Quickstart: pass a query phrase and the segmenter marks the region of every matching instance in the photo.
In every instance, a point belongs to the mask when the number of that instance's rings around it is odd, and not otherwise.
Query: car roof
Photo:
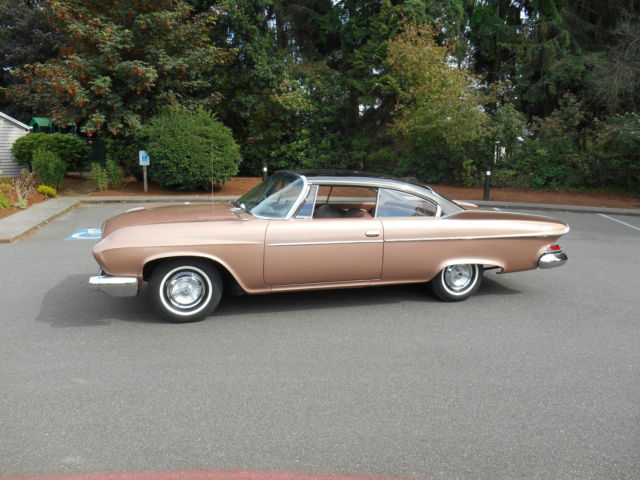
[[[283,170],[304,177],[309,181],[313,183],[330,183],[339,180],[357,185],[395,186],[400,187],[409,185],[428,190],[430,192],[435,193],[429,186],[419,183],[417,179],[413,178],[400,178],[387,175],[364,171],[354,170],[328,169],[305,169],[301,170]]]

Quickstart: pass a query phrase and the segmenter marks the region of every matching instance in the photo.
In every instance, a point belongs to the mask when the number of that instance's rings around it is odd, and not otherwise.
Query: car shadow
[[[163,323],[152,312],[145,295],[135,297],[119,298],[114,298],[97,291],[92,290],[88,285],[89,274],[82,275],[72,275],[65,278],[45,293],[36,321],[48,323],[53,327],[77,327],[98,326],[110,324],[113,320],[146,323]]]
[[[295,292],[286,292],[261,295],[244,295],[238,296],[226,293],[215,314],[228,316],[254,314],[367,306],[371,307],[409,302],[437,303],[441,302],[431,292],[428,284],[410,284],[403,285]],[[57,327],[80,327],[109,325],[113,320],[143,323],[166,323],[153,313],[146,290],[138,297],[113,298],[101,292],[91,290],[87,284],[88,274],[67,276],[45,294],[36,320]],[[519,290],[509,288],[490,278],[485,278],[477,296],[520,294]]]
[[[239,315],[252,313],[268,313],[310,310],[365,306],[377,306],[402,303],[407,302],[440,303],[440,301],[431,291],[430,284],[408,284],[402,285],[353,288],[330,290],[274,293],[265,295],[246,295],[238,296],[226,294],[215,313],[219,315]],[[522,292],[506,287],[492,279],[486,277],[476,295],[514,295]]]
[[[486,276],[485,276],[479,289],[474,295],[482,296],[497,295],[501,296],[506,295],[515,295],[523,293],[516,289],[510,288],[495,280]]]
[[[282,292],[260,295],[239,295],[225,294],[215,314],[224,315],[234,315],[328,309],[349,307],[368,306],[375,306],[414,301],[438,301],[429,292],[428,285],[409,285],[351,288],[293,292]]]

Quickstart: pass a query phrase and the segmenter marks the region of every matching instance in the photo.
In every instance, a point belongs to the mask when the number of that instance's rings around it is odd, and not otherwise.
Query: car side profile
[[[218,307],[224,286],[234,285],[249,294],[290,291],[430,282],[433,292],[443,301],[461,301],[472,295],[480,286],[485,269],[497,269],[501,273],[560,266],[568,260],[557,241],[570,228],[564,222],[546,217],[465,207],[438,194],[429,187],[386,176],[360,172],[311,170],[307,171],[278,171],[233,203],[223,204],[200,203],[152,206],[136,208],[107,220],[102,227],[102,237],[92,252],[100,267],[100,274],[89,279],[91,287],[116,296],[138,295],[147,281],[151,302],[158,314],[172,322],[200,321]]]

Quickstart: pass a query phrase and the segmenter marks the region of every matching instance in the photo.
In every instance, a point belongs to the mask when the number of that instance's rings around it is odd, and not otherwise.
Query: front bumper
[[[90,277],[89,282],[90,287],[108,294],[109,295],[117,297],[125,297],[136,296],[139,291],[139,281],[137,277],[124,277],[104,275],[100,275]]]
[[[541,256],[538,262],[538,267],[542,269],[546,269],[561,266],[567,261],[568,257],[564,252],[560,251],[560,252],[547,253]]]

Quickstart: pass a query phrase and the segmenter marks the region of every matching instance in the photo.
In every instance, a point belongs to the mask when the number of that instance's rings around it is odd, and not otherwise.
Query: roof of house
[[[0,113],[0,118],[3,118],[12,123],[28,131],[32,129],[33,128],[1,112]]]

